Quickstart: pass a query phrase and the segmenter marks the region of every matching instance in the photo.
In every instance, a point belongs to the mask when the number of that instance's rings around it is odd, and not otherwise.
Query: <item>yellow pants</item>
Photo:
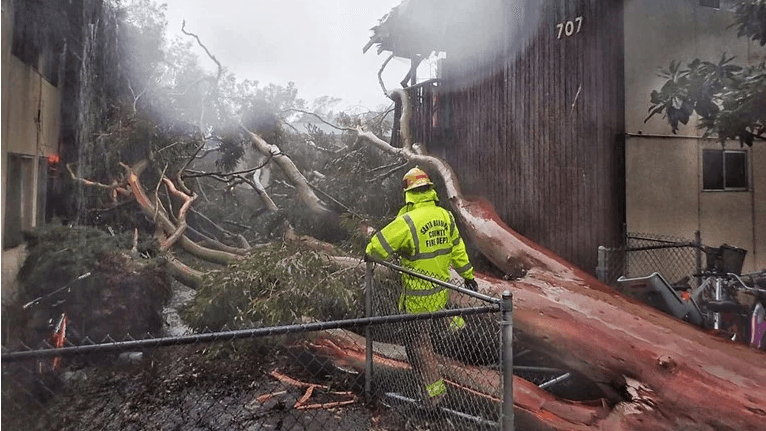
[[[429,399],[446,394],[446,386],[439,370],[439,361],[434,351],[430,336],[430,332],[434,322],[426,320],[409,322],[407,326],[408,331],[404,336],[404,344],[407,356],[414,370],[420,378],[420,382],[425,391],[428,398]]]

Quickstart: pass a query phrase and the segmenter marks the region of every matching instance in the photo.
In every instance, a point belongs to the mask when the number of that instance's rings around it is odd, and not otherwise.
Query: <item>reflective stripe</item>
[[[472,266],[469,262],[468,264],[462,267],[458,268],[454,268],[455,270],[456,271],[461,274],[464,273],[470,269],[472,269]]]
[[[419,239],[415,225],[413,221],[409,215],[405,214],[403,218],[409,227],[410,229],[410,233],[414,243],[414,248],[411,260],[416,260],[415,256],[418,256],[420,250],[419,243]]]
[[[454,316],[451,321],[449,326],[450,330],[455,331],[459,331],[465,328],[466,327],[466,323],[464,319],[460,316]]]
[[[450,236],[453,236],[455,229],[455,221],[453,215],[450,213],[448,213],[451,221],[450,226]]]
[[[378,231],[375,236],[379,241],[384,250],[391,255],[392,254],[394,254],[394,251],[388,243],[385,238],[380,231]]]
[[[451,254],[452,250],[450,249],[441,249],[431,252],[423,253],[419,253],[410,257],[409,256],[409,260],[413,261],[417,260],[430,259],[434,257]]]
[[[407,289],[406,294],[408,296],[416,296],[420,297],[433,295],[442,291],[445,290],[445,287],[440,286],[429,289]]]
[[[430,398],[431,397],[435,397],[439,395],[446,394],[447,390],[446,385],[443,379],[437,381],[426,386],[426,390]]]
[[[459,237],[455,239],[452,244],[453,244],[453,248],[455,246],[458,246],[460,244],[461,238]]]

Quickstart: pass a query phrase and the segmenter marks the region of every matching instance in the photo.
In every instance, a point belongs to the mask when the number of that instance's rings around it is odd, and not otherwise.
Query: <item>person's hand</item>
[[[478,292],[478,284],[475,279],[465,279],[465,287],[476,292]]]
[[[364,262],[370,262],[371,260],[370,256],[369,255],[365,253],[363,259]]]

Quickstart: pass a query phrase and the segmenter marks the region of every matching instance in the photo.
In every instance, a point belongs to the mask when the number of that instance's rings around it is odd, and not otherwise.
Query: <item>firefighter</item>
[[[473,274],[473,269],[466,252],[465,245],[460,235],[452,213],[437,205],[438,197],[433,184],[426,173],[417,166],[406,173],[402,180],[405,203],[394,220],[373,236],[366,248],[365,261],[370,255],[385,260],[395,254],[399,255],[402,266],[416,272],[446,281],[450,279],[450,265],[464,278],[467,287],[475,291],[478,287]],[[430,320],[414,321],[415,329],[408,333],[404,343],[408,357],[414,369],[418,374],[424,387],[428,406],[434,407],[443,399],[447,391],[445,383],[438,370],[438,363],[429,334],[432,328],[436,329]],[[403,291],[399,298],[399,310],[408,313],[427,313],[443,310],[449,297],[448,289],[409,275],[402,274]],[[457,315],[450,323],[451,329],[462,329],[466,323]]]

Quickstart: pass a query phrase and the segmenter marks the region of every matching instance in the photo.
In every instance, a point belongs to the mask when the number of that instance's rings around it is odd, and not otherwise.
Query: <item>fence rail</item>
[[[688,283],[691,288],[699,285],[700,281],[699,277],[703,270],[703,245],[698,231],[693,240],[662,235],[642,233],[628,233],[626,237],[625,246],[615,248],[599,247],[597,274],[600,280],[610,285],[614,286],[621,275],[630,278],[646,276],[654,272],[660,273],[668,280],[673,283]]]
[[[60,347],[26,348],[2,351],[2,424],[9,429],[31,430],[54,429],[88,430],[189,429],[376,430],[413,429],[513,429],[512,373],[513,369],[511,294],[498,299],[386,262],[367,264],[365,318],[200,333],[171,337],[113,340]],[[452,305],[437,312],[403,315],[397,305],[400,286],[390,282],[403,274],[428,284],[443,287],[462,298],[460,307]],[[437,365],[439,376],[444,378],[446,395],[443,402],[432,407],[422,393],[422,343],[430,343]],[[394,272],[384,278],[372,271],[377,264]],[[455,321],[464,321],[464,327],[455,327]]]
[[[422,274],[389,262],[374,260],[367,263],[366,292],[367,314],[374,313],[374,299],[382,297],[375,290],[373,272],[374,265],[378,264],[394,270],[399,273],[412,276],[429,285],[439,286],[489,305],[476,308],[485,309],[489,312],[501,312],[500,320],[498,328],[489,330],[486,326],[479,330],[473,330],[470,337],[472,342],[482,345],[488,351],[495,350],[498,354],[494,361],[500,372],[497,376],[486,376],[486,383],[478,382],[475,387],[461,388],[468,390],[461,395],[448,397],[444,404],[429,412],[447,420],[449,416],[472,420],[476,424],[492,424],[495,429],[514,430],[513,401],[513,373],[512,296],[510,292],[505,292],[502,299],[491,297],[455,284]],[[432,352],[417,352],[422,344],[427,344],[426,349],[438,350],[438,346],[434,346],[431,340],[424,340],[420,331],[433,332],[439,328],[449,328],[453,322],[445,322],[433,313],[426,313],[422,315],[434,315],[429,320],[431,324],[428,330],[422,326],[408,328],[392,338],[397,338],[406,346],[407,356],[415,371],[413,378],[423,384],[428,384],[422,380],[443,378],[445,374],[460,373],[459,367],[466,366],[466,357],[452,368]],[[428,400],[428,394],[419,391],[410,384],[403,384],[406,380],[400,379],[387,382],[380,382],[382,387],[389,386],[389,390],[366,388],[369,398],[379,398],[381,395],[399,401],[409,400],[408,404],[422,403]],[[483,393],[489,399],[494,395],[500,400],[499,412],[475,402],[471,403],[472,394]],[[370,331],[367,335],[367,353],[374,350],[372,343],[377,336]],[[430,375],[426,369],[432,367],[443,368],[440,373]],[[368,370],[367,381],[374,382],[372,364]],[[498,341],[496,345],[490,340],[493,332]],[[390,338],[392,334],[379,334],[381,338]],[[463,313],[452,317],[469,316]],[[497,418],[487,420],[487,415]],[[488,374],[493,374],[491,370],[484,370]],[[481,327],[478,322],[473,322],[477,327]],[[368,357],[368,364],[374,363]],[[478,311],[472,315],[482,314]]]

